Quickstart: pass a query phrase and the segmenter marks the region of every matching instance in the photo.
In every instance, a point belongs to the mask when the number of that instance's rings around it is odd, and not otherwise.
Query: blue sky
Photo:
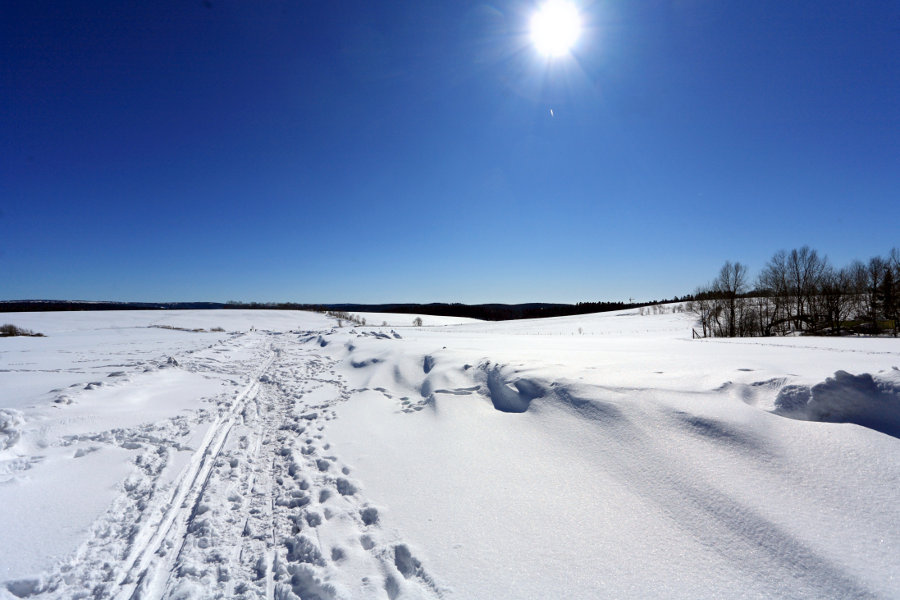
[[[529,19],[539,2],[337,1],[81,2],[6,0],[0,11],[0,298],[341,302],[504,302],[650,299],[680,295],[711,279],[725,260],[741,260],[755,272],[775,251],[810,244],[838,265],[887,252],[900,241],[900,3],[882,0],[853,2],[700,0],[581,2],[584,30],[570,56],[550,61],[536,53],[528,37]]]

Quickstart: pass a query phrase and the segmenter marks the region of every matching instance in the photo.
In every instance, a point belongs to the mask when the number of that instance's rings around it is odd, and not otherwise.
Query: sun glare
[[[531,38],[535,47],[541,54],[551,57],[558,57],[567,54],[577,40],[581,32],[581,19],[577,8],[573,3],[566,0],[548,0],[533,16],[531,22]]]

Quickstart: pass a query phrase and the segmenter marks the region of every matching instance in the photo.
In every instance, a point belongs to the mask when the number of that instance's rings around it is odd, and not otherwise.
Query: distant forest
[[[876,335],[892,334],[897,337],[900,321],[900,250],[894,247],[886,257],[875,256],[866,263],[856,260],[844,267],[837,268],[815,250],[805,246],[798,249],[777,252],[762,269],[755,280],[751,282],[748,267],[740,262],[726,262],[713,282],[697,289],[686,308],[698,316],[699,335],[727,337],[807,334],[816,335],[841,335],[851,333]]]
[[[157,303],[135,302],[95,302],[46,300],[0,301],[0,312],[111,310],[260,309],[300,310],[336,313],[372,312],[464,317],[493,321],[564,316],[612,311],[684,301],[684,309],[697,315],[696,337],[774,336],[779,335],[833,335],[856,334],[880,335],[900,333],[900,250],[894,248],[885,256],[872,257],[867,263],[857,260],[841,268],[834,267],[825,256],[807,246],[797,249],[776,252],[753,281],[745,263],[727,261],[711,283],[698,287],[693,294],[648,302],[580,302],[576,304],[541,303],[468,305],[459,303],[311,304],[285,302],[269,303],[230,301],[226,303],[196,302]]]
[[[128,302],[95,302],[46,300],[0,301],[0,312],[78,311],[115,310],[231,309],[260,309],[301,310],[321,312],[372,312],[464,317],[493,321],[563,316],[611,311],[692,299],[691,296],[642,303],[626,302],[580,302],[576,304],[533,303],[519,304],[487,304],[471,305],[456,303],[438,303],[422,304],[408,303],[386,304],[332,304],[268,303],[230,301],[226,303],[194,302],[160,303]]]
[[[492,321],[553,317],[613,311],[679,300],[674,300],[654,301],[650,303],[600,302],[582,302],[575,304],[529,303],[512,305],[504,304],[488,304],[470,305],[454,303],[408,304],[380,304],[376,305],[356,304],[342,304],[305,306],[305,310],[353,312],[371,312],[463,317]]]
[[[96,301],[39,300],[17,300],[13,301],[0,301],[0,312],[37,312],[60,311],[92,311],[115,310],[148,310],[201,309],[215,309],[225,308],[226,304],[206,302],[183,302],[161,303],[134,302]]]

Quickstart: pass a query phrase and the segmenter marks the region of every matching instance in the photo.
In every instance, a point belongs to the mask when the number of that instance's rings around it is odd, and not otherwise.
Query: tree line
[[[898,333],[900,322],[900,250],[894,248],[885,256],[875,256],[866,263],[856,260],[841,268],[834,267],[826,257],[807,246],[789,251],[781,250],[768,261],[755,279],[751,281],[748,267],[740,262],[727,261],[712,282],[697,289],[685,307],[697,315],[703,336],[731,337],[744,336],[766,336],[800,334],[823,335]]]
[[[224,303],[210,302],[129,302],[46,300],[30,300],[0,301],[0,313],[13,312],[111,310],[225,309],[286,310],[351,313],[362,312],[394,313],[465,317],[494,321],[565,316],[611,311],[677,302],[690,299],[690,295],[669,299],[653,300],[648,302],[592,301],[573,304],[544,303],[504,304],[486,304],[470,305],[458,303],[432,303],[428,304],[408,303],[368,304],[314,304],[290,302],[248,302],[233,300]]]
[[[37,300],[0,300],[0,312],[8,313],[17,312],[47,312],[70,311],[98,311],[121,310],[200,310],[226,308],[226,304],[210,302],[137,302],[102,301]]]
[[[414,314],[422,314],[436,316],[466,317],[491,321],[495,321],[566,316],[612,311],[681,301],[690,297],[680,298],[676,296],[672,299],[655,300],[648,302],[626,302],[614,301],[580,302],[576,304],[542,303],[502,304],[482,304],[472,305],[457,303],[431,303],[427,304],[405,303],[375,304],[344,304],[302,305],[303,309],[321,312],[333,311]]]

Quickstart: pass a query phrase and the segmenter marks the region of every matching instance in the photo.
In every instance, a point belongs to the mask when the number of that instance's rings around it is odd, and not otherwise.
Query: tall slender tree
[[[747,285],[748,271],[747,266],[739,262],[726,262],[721,269],[718,277],[715,282],[715,288],[724,302],[727,314],[727,329],[726,334],[730,338],[741,334],[741,326],[743,322],[742,315],[744,304],[742,295],[747,292]]]

